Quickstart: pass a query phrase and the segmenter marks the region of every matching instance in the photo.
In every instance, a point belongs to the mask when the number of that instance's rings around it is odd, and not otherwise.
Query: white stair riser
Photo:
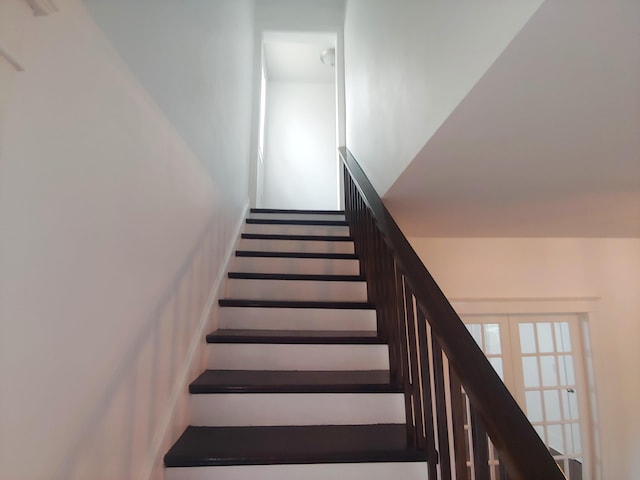
[[[226,286],[226,298],[261,300],[286,300],[309,301],[348,301],[367,302],[366,282],[312,281],[271,280],[235,279],[227,279]]]
[[[314,309],[234,307],[219,307],[218,313],[219,328],[224,329],[304,330],[344,330],[373,331],[377,330],[375,310]]]
[[[279,240],[257,239],[240,239],[238,250],[278,252],[294,252],[317,253],[343,253],[350,254],[354,253],[354,245],[352,241],[327,241],[305,240]]]
[[[359,274],[359,260],[331,259],[312,259],[290,258],[248,257],[239,257],[237,256],[233,259],[230,271],[235,272],[264,273],[305,274],[357,275]]]
[[[391,463],[360,463],[288,465],[225,466],[207,467],[165,468],[165,480],[301,480],[387,480],[391,479],[414,480],[427,480],[427,464],[423,462],[395,462]]]
[[[349,226],[313,225],[278,224],[260,224],[246,223],[244,230],[245,233],[280,234],[287,235],[314,235],[349,236]]]
[[[208,369],[244,370],[385,370],[389,369],[387,345],[326,345],[268,344],[208,344]]]
[[[196,426],[239,426],[310,425],[367,424],[390,423],[401,423],[405,422],[404,399],[401,393],[335,394],[280,394],[276,393],[264,394],[203,394],[191,395],[190,399],[191,413],[190,424]]]
[[[345,215],[343,214],[298,213],[267,213],[251,212],[248,217],[254,219],[269,219],[292,220],[326,220],[345,221]]]

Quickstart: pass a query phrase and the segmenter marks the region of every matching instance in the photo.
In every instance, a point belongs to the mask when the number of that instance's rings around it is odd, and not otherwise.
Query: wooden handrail
[[[447,357],[450,366],[469,399],[471,406],[498,452],[500,461],[512,480],[564,480],[565,476],[513,397],[510,393],[396,223],[355,158],[347,148],[343,147],[339,151],[345,167],[345,196],[354,195],[353,186],[346,183],[352,181],[357,190],[358,201],[365,205],[374,224],[392,255],[396,266],[402,277],[402,282],[415,300],[418,313],[410,319],[411,327],[399,327],[408,329],[413,328],[414,317],[418,323],[417,331],[421,331],[419,322],[427,320],[431,333]],[[346,198],[347,219],[357,228],[370,228],[360,224],[363,213],[355,211],[353,198]],[[391,327],[383,327],[389,329],[390,341],[398,337]],[[407,362],[407,356],[399,355],[399,362]],[[397,350],[401,347],[390,345],[390,350]],[[406,342],[416,348],[416,341]],[[426,431],[425,436],[437,434]],[[403,367],[410,370],[410,366]]]

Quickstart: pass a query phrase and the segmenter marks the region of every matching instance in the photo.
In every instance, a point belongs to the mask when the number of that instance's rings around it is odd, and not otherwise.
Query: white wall
[[[246,112],[251,109],[251,96],[233,94],[233,92],[246,92],[253,84],[253,70],[246,57],[253,54],[253,36],[246,30],[253,26],[253,2],[249,0],[217,0],[213,2],[194,0],[176,2],[169,0],[84,0],[98,24],[141,83],[158,104],[180,134],[209,171],[218,188],[240,205],[244,203],[248,190],[247,177],[250,143],[246,133],[251,121]]]
[[[154,61],[167,78],[157,81],[151,97],[123,62],[78,0],[57,0],[60,12],[51,16],[26,19],[21,57],[26,72],[17,73],[0,133],[0,433],[0,479],[140,479],[161,477],[161,456],[187,423],[185,383],[199,371],[198,351],[207,322],[206,310],[246,202],[246,188],[233,193],[230,186],[247,184],[246,147],[249,136],[249,89],[251,72],[253,34],[250,1],[215,2],[203,13],[198,1],[180,3],[194,18],[194,30],[147,31],[132,48],[152,52],[151,44],[158,48]],[[230,37],[221,48],[203,26],[218,13],[225,13]],[[147,13],[150,22],[170,24],[173,2],[165,1]],[[179,134],[191,123],[207,118],[207,126],[190,136]],[[192,120],[168,107],[185,100],[196,120]],[[220,69],[217,61],[233,56],[232,67]],[[208,49],[188,52],[189,42]],[[166,47],[173,40],[184,48],[178,51]],[[176,91],[196,90],[176,98]],[[122,36],[133,26],[121,25]],[[201,92],[204,103],[193,105]],[[169,74],[177,66],[183,75]],[[183,55],[193,63],[182,66]]]
[[[455,2],[408,0],[390,2],[383,0],[347,0],[344,31],[347,134],[347,146],[362,165],[377,191],[383,195],[395,180],[485,72],[540,5],[543,0],[527,0],[523,1],[495,0],[480,2],[469,0]]]
[[[637,477],[640,466],[640,413],[640,377],[637,373],[640,357],[637,341],[640,335],[640,239],[478,239],[412,238],[411,243],[449,299],[568,299],[598,297],[597,310],[590,315],[589,325],[594,365],[601,446],[603,460],[602,479],[630,480]]]
[[[267,82],[266,123],[263,197],[262,208],[321,209],[337,209],[337,181],[335,85],[331,83]]]

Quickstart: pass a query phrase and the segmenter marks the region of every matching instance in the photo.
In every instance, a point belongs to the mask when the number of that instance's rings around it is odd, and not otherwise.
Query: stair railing
[[[344,168],[345,211],[367,281],[369,300],[376,304],[379,332],[389,344],[391,379],[404,387],[408,436],[412,445],[426,452],[429,480],[488,480],[492,478],[516,480],[560,480],[566,478],[549,451],[393,219],[362,169],[348,149],[343,146],[340,150]]]

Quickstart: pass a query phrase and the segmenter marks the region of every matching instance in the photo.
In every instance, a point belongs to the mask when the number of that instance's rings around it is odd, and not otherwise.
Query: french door
[[[537,315],[471,315],[462,317],[470,332],[508,388],[514,396],[540,436],[549,449],[569,480],[591,479],[591,438],[589,424],[589,412],[579,320],[578,314],[565,314],[551,315],[541,314]],[[490,462],[497,464],[495,452],[490,451]],[[497,478],[499,470],[492,467],[492,477]]]

